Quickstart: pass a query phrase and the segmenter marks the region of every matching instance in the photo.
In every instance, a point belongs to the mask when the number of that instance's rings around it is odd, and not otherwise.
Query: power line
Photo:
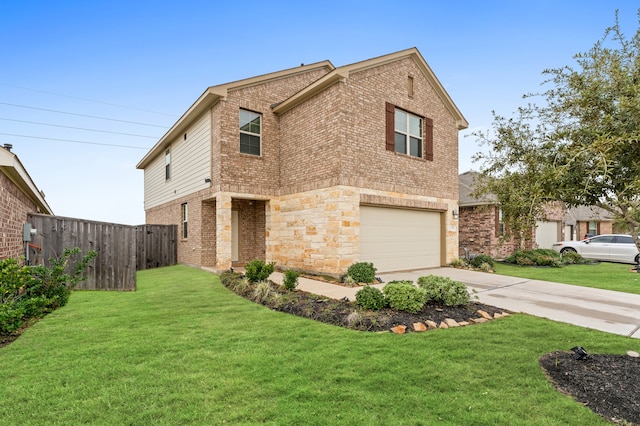
[[[29,88],[7,84],[2,84],[5,86],[10,87],[42,93],[54,95],[58,96],[90,102],[106,105],[113,106],[135,110],[157,114],[169,116],[173,117],[174,115],[166,113],[149,110],[140,108],[101,101],[86,98],[63,94],[42,90]]]
[[[15,137],[24,138],[36,139],[57,141],[73,143],[93,145],[107,146],[112,147],[127,148],[136,149],[147,150],[150,148],[143,147],[124,145],[111,144],[94,142],[63,139],[44,137],[23,135],[4,133],[0,133],[0,135]]]
[[[97,119],[124,123],[155,127],[166,129],[168,127],[158,125],[136,122],[131,121],[108,118],[96,116],[82,114],[48,109],[36,107],[22,105],[0,102],[0,105],[4,105],[16,107],[57,113],[84,117]]]
[[[5,118],[0,117],[0,120],[16,122],[30,124],[34,124],[38,125],[55,127],[72,129],[79,130],[95,132],[113,134],[127,136],[141,137],[144,138],[158,139],[158,137],[152,136],[143,135],[126,133],[110,131],[84,128],[47,123],[43,123],[30,121],[21,120]]]

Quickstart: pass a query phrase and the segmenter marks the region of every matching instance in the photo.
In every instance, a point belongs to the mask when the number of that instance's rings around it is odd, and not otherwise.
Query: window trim
[[[245,134],[251,136],[257,136],[259,139],[259,154],[255,154],[248,152],[242,152],[242,144],[239,139],[239,152],[242,154],[250,155],[258,157],[262,157],[262,153],[263,139],[262,135],[263,125],[263,115],[262,113],[244,108],[239,108],[238,122],[239,128],[239,135]],[[242,111],[258,115],[260,122],[259,124],[260,128],[260,133],[258,134],[251,132],[243,130],[240,126],[240,116]],[[241,137],[238,138],[241,139]]]
[[[181,215],[182,221],[181,219],[182,229],[182,238],[187,240],[188,236],[188,203],[182,203],[181,206]]]

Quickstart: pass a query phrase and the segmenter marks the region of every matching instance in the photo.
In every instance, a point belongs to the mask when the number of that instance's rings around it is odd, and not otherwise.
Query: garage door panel
[[[380,272],[440,266],[440,250],[441,241],[440,214],[436,212],[397,209],[381,207],[361,206],[360,229],[360,261],[372,262]]]

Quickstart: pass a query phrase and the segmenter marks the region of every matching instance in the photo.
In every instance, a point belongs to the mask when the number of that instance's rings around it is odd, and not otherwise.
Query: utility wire
[[[48,140],[65,142],[82,144],[95,145],[114,147],[147,150],[150,148],[143,147],[124,145],[111,144],[94,142],[82,141],[63,139],[35,136],[22,135],[5,133],[0,133],[0,135],[15,137],[35,139]]]
[[[54,124],[48,123],[44,123],[29,121],[13,119],[4,118],[0,117],[0,120],[31,124],[46,126],[79,130],[95,132],[112,134],[138,137],[155,139],[159,139],[158,137],[152,136],[143,135],[126,133],[110,131],[77,127],[61,125]]]
[[[0,102],[0,105],[4,105],[22,108],[32,109],[37,110],[57,113],[78,116],[97,119],[124,123],[155,127],[166,129],[168,127],[164,126],[144,123],[122,120],[102,117],[82,114],[48,109],[29,106],[14,104],[10,103]]]
[[[48,94],[58,96],[90,102],[106,105],[113,106],[135,110],[157,114],[169,116],[173,117],[175,115],[166,113],[149,110],[135,107],[117,104],[100,101],[86,98],[63,94],[42,90],[13,85],[7,84],[2,84],[5,86],[36,92]]]

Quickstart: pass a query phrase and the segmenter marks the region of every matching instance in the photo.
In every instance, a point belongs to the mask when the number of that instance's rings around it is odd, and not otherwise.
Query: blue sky
[[[481,149],[468,133],[491,126],[491,110],[509,116],[522,103],[522,94],[539,90],[544,69],[574,64],[572,55],[590,49],[613,23],[617,8],[623,30],[630,37],[638,30],[637,2],[612,0],[528,1],[356,1],[349,0],[314,2],[274,1],[121,1],[55,1],[3,0],[0,9],[0,146],[9,142],[57,215],[128,224],[144,224],[143,173],[134,165],[208,86],[329,59],[336,67],[416,46],[469,122],[471,128],[460,133],[460,172],[479,168],[471,162],[472,155]]]

